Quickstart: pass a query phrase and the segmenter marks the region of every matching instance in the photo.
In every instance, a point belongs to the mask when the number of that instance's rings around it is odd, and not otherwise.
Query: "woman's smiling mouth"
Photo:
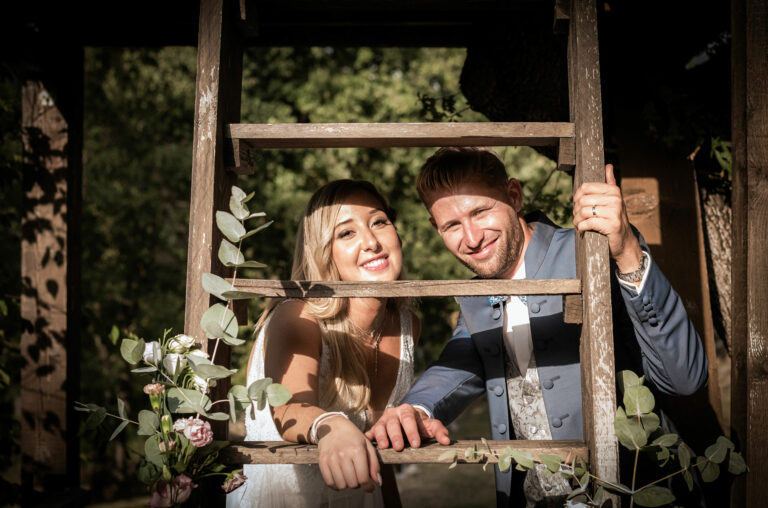
[[[383,256],[379,256],[368,261],[361,265],[362,268],[369,271],[379,271],[384,269],[388,267],[389,263],[388,256],[384,255]]]

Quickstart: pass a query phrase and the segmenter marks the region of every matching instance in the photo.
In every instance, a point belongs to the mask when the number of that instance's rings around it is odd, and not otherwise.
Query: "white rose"
[[[168,344],[168,348],[175,353],[183,353],[195,344],[195,338],[182,334],[178,334],[170,340]]]
[[[161,361],[162,357],[162,352],[161,347],[158,341],[151,341],[153,342],[146,343],[143,355],[143,360],[147,363],[151,364],[156,365]]]
[[[174,376],[186,366],[187,360],[185,356],[181,354],[173,353],[168,353],[163,360],[163,364],[167,372],[172,376]]]
[[[195,375],[193,382],[196,389],[204,393],[206,392],[209,387],[216,387],[216,380],[212,380],[207,384],[205,378]]]

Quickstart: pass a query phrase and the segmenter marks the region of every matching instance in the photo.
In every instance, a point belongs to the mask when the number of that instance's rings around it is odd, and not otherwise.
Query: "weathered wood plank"
[[[434,297],[457,296],[518,295],[563,294],[578,294],[581,290],[581,281],[577,279],[469,280],[462,281],[450,280],[422,280],[416,281],[402,280],[386,282],[340,281],[302,281],[282,280],[238,279],[234,283],[236,290],[272,297],[312,298],[382,297]]]
[[[220,453],[224,464],[317,464],[318,454],[317,445],[301,444],[280,441],[274,442],[260,442],[256,441],[239,443],[226,448]],[[465,459],[464,452],[467,448],[475,447],[479,450],[488,450],[481,440],[458,440],[447,446],[441,445],[435,442],[426,443],[419,448],[407,448],[399,453],[390,448],[376,450],[383,464],[442,463],[450,464],[452,460],[441,460],[437,457],[451,449],[457,450],[458,463],[469,464],[482,464],[485,459]],[[587,461],[587,448],[584,442],[575,440],[545,441],[492,441],[488,440],[488,446],[496,453],[500,453],[507,447],[516,450],[531,453],[536,459],[541,454],[550,454],[561,455],[568,463],[579,458]],[[494,456],[489,462],[494,463],[498,461]]]
[[[571,138],[561,138],[558,143],[558,158],[557,162],[558,166],[558,170],[566,172],[572,172],[574,169],[576,161],[575,146],[575,140]]]
[[[735,376],[734,388],[744,391],[734,395],[732,418],[751,470],[747,473],[745,482],[738,484],[743,506],[768,506],[768,491],[764,488],[768,480],[768,469],[759,466],[768,446],[768,436],[765,431],[768,426],[768,333],[768,265],[765,261],[765,253],[768,248],[768,89],[768,5],[762,0],[734,1],[734,29],[741,33],[739,40],[734,37],[734,53],[738,45],[739,54],[734,54],[733,109],[734,162],[733,167],[733,224],[734,228],[733,257],[733,326],[732,345],[739,358],[734,358]]]
[[[538,123],[494,122],[467,122],[463,123],[364,123],[268,124],[229,124],[226,137],[240,140],[254,148],[311,148],[346,147],[433,147],[450,145],[471,146],[555,146],[560,138],[574,138],[574,125],[566,122]]]
[[[588,232],[581,238],[577,236],[576,249],[577,271],[583,283],[584,312],[581,339],[581,370],[584,425],[584,436],[589,448],[591,472],[607,481],[617,482],[619,478],[618,445],[613,424],[616,406],[614,352],[612,332],[609,257],[607,239],[596,233]],[[572,0],[568,52],[571,119],[576,127],[576,164],[574,178],[574,191],[586,181],[605,181],[604,166],[601,92],[596,11],[595,3],[590,0]],[[612,497],[614,506],[618,505],[619,497]]]
[[[571,4],[570,0],[555,0],[554,13],[553,32],[556,34],[567,34],[570,20],[570,14]]]
[[[227,0],[202,0],[200,4],[194,136],[191,187],[185,314],[185,333],[203,342],[205,348],[210,349],[200,325],[201,316],[211,303],[211,296],[201,288],[202,273],[209,272],[222,276],[230,275],[231,270],[224,267],[214,253],[222,237],[215,223],[215,211],[227,208],[231,186],[235,181],[235,176],[224,168],[224,129],[226,124],[239,121],[242,71],[242,47],[236,37],[237,4]],[[229,366],[229,347],[222,345],[218,348],[216,364]],[[216,400],[226,397],[229,381],[223,380],[213,390],[212,397]],[[213,422],[218,439],[226,439],[227,423]]]
[[[22,469],[22,489],[28,493],[34,491],[53,492],[78,483],[79,467],[78,425],[74,405],[78,393],[79,378],[80,308],[79,292],[80,274],[80,227],[82,154],[82,92],[83,52],[78,48],[55,52],[51,62],[42,65],[48,75],[42,77],[38,70],[22,86],[23,197],[22,206],[21,279],[22,356],[20,410]],[[68,77],[58,80],[65,71]]]
[[[564,322],[574,324],[583,324],[583,299],[581,294],[568,294],[563,296],[563,308]]]

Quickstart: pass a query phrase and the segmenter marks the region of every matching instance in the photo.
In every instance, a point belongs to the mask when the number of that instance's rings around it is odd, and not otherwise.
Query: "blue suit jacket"
[[[681,300],[655,263],[652,262],[642,295],[621,286],[611,273],[616,370],[642,370],[651,386],[664,393],[685,395],[693,393],[707,382],[707,361],[701,342],[688,317]],[[457,327],[438,360],[423,373],[402,402],[421,405],[432,411],[433,416],[447,425],[476,398],[487,390],[491,425],[491,435],[494,440],[514,439],[510,423],[505,371],[501,312],[495,312],[487,297],[457,297],[461,310]],[[583,439],[579,348],[580,326],[564,323],[561,295],[532,295],[527,297],[532,340],[545,405],[553,439]],[[536,225],[525,255],[526,277],[532,279],[575,278],[575,231],[556,227],[542,214],[538,213],[525,219]],[[509,506],[512,488],[512,468],[503,474],[496,467],[497,498],[499,506]],[[647,247],[640,236],[641,247],[647,252]]]

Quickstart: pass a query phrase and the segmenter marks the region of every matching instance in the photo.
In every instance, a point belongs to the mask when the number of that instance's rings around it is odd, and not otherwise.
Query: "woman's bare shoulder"
[[[280,344],[279,349],[287,348],[294,350],[298,349],[306,351],[306,347],[313,351],[319,351],[321,340],[320,327],[317,320],[309,311],[306,302],[299,300],[288,300],[274,309],[269,320],[269,325],[266,330],[267,342],[271,345],[275,345],[276,341]],[[275,341],[274,338],[280,339]]]

